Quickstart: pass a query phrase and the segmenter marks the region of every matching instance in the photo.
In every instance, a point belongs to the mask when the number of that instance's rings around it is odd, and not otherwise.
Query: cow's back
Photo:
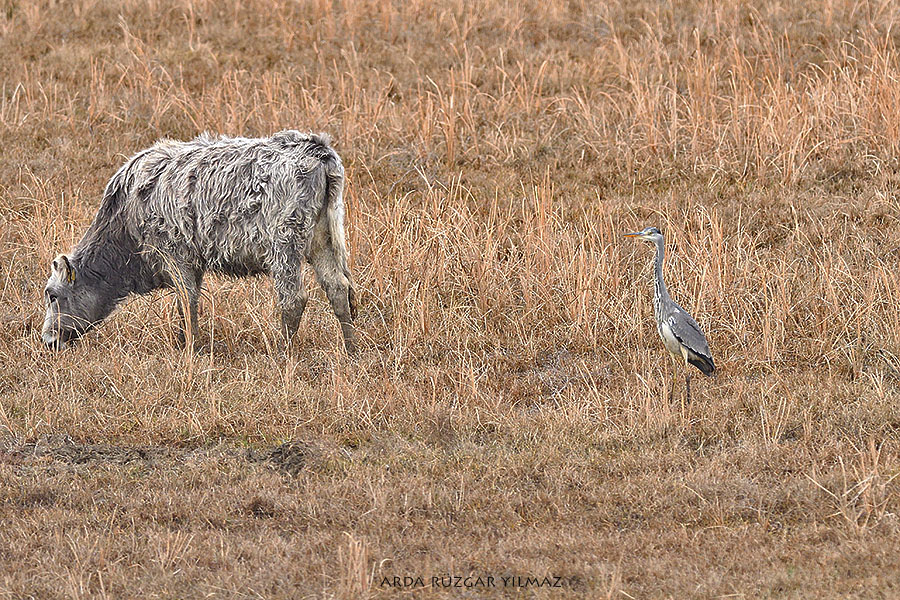
[[[221,138],[204,135],[187,142],[161,141],[135,158],[129,201],[129,220],[149,254],[156,254],[162,268],[172,261],[199,269],[240,276],[269,272],[274,250],[303,254],[325,201],[326,180],[323,160],[333,153],[325,138],[293,132],[283,132],[269,138]]]

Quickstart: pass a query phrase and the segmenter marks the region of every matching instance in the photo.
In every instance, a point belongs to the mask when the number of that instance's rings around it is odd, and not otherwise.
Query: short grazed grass
[[[900,536],[900,227],[900,7],[875,2],[612,2],[177,0],[0,1],[0,593],[0,598],[376,598],[400,595],[384,578],[423,577],[425,588],[404,590],[431,597],[665,598],[708,597],[872,598],[896,595]],[[173,296],[162,293],[132,299],[80,344],[58,355],[41,349],[42,289],[53,257],[74,245],[94,216],[105,181],[127,157],[161,137],[190,138],[203,131],[262,136],[286,127],[330,132],[347,168],[347,234],[360,293],[360,355],[346,358],[336,322],[319,291],[313,297],[292,355],[279,354],[277,318],[269,281],[208,278],[201,307],[201,351],[185,354],[175,344]],[[691,404],[683,402],[683,373],[669,401],[671,367],[653,325],[648,281],[651,249],[620,234],[656,224],[668,236],[668,287],[706,330],[719,369],[715,378],[693,378]],[[560,577],[561,587],[432,588],[431,577]]]

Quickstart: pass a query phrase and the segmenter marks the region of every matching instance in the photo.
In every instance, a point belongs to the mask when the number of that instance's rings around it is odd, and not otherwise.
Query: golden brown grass
[[[443,2],[234,0],[6,1],[0,3],[0,519],[0,597],[359,598],[392,596],[383,576],[559,575],[564,589],[492,589],[469,594],[516,597],[888,597],[897,592],[900,495],[900,275],[897,268],[900,167],[900,8],[885,2],[615,2]],[[209,279],[201,308],[201,353],[176,350],[172,295],[135,298],[72,350],[53,356],[40,348],[41,293],[51,258],[75,243],[93,217],[106,180],[126,157],[163,136],[188,139],[202,130],[260,136],[286,127],[329,131],[348,168],[348,237],[360,289],[360,357],[344,357],[336,323],[320,294],[313,297],[293,356],[279,356],[270,282]],[[620,235],[651,223],[665,230],[671,252],[665,271],[674,297],[694,312],[709,337],[720,371],[715,379],[695,379],[692,405],[667,400],[668,364],[654,328],[647,285],[650,249]],[[466,590],[429,590],[432,597],[463,597]]]

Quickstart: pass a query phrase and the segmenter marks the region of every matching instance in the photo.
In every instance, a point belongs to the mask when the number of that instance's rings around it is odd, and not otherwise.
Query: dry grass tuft
[[[32,2],[0,2],[0,348],[0,508],[0,597],[262,597],[373,598],[393,595],[383,578],[422,576],[561,576],[564,588],[469,590],[514,597],[875,597],[889,595],[898,577],[900,490],[900,278],[898,274],[900,153],[900,8],[891,2],[588,2],[191,0]],[[201,353],[175,349],[173,295],[134,298],[73,350],[51,356],[40,347],[41,293],[51,258],[77,241],[96,211],[103,184],[127,156],[163,136],[186,139],[206,130],[253,137],[286,128],[330,131],[348,169],[348,237],[360,293],[360,357],[347,360],[326,301],[313,297],[293,356],[279,356],[270,282],[209,279],[201,307]],[[692,310],[708,334],[720,373],[695,384],[693,405],[668,402],[668,365],[651,320],[648,247],[621,239],[622,232],[652,224],[665,231],[671,251],[665,270],[674,298]],[[459,597],[465,590],[441,587],[433,597]]]

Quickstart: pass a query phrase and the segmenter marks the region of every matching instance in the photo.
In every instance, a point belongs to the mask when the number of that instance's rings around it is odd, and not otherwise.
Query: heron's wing
[[[696,354],[711,359],[711,354],[706,337],[694,319],[685,311],[681,307],[675,306],[666,319],[669,326],[673,333],[683,345]]]
[[[711,375],[716,369],[705,336],[694,319],[689,314],[679,307],[672,310],[666,320],[668,327],[685,350],[685,358],[687,362],[697,368],[706,375]]]

